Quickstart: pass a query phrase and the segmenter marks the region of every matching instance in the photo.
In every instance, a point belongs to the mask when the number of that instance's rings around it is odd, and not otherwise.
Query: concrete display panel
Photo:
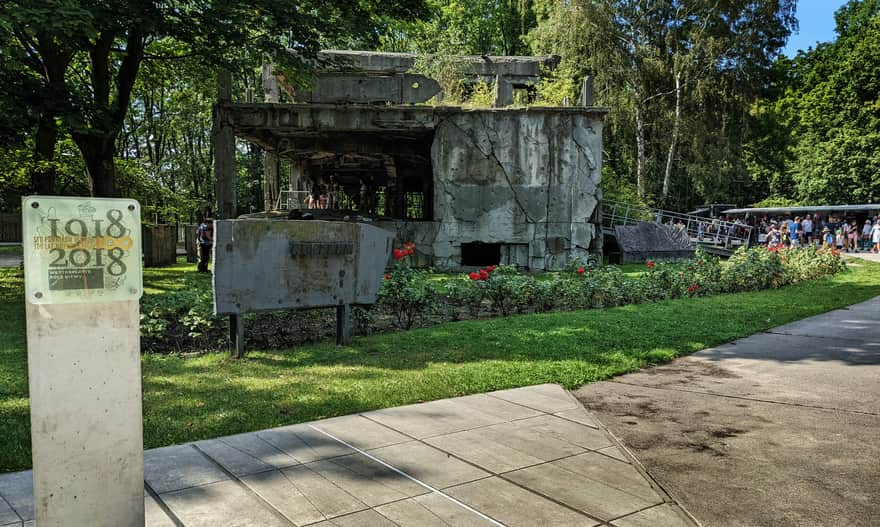
[[[138,298],[141,292],[140,206],[130,199],[31,197],[24,199],[26,303],[29,384],[36,525],[41,527],[78,525],[99,526],[144,526],[143,440]]]
[[[360,304],[371,304],[376,301],[384,270],[390,255],[393,233],[366,224],[338,221],[317,221],[242,219],[215,222],[213,285],[215,314],[230,314],[230,341],[238,358],[245,354],[243,313],[269,310],[337,307],[337,344],[344,345],[350,342],[350,306]]]
[[[390,232],[369,225],[349,222],[244,219],[215,222],[214,294],[216,314],[239,314],[258,311],[326,307],[355,304],[370,304],[375,302],[390,253],[393,236]]]

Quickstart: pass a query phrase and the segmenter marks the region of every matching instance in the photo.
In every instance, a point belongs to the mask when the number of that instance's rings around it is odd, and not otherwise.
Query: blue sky
[[[845,4],[847,0],[798,0],[797,11],[797,16],[800,28],[798,33],[791,36],[783,54],[794,57],[799,49],[805,50],[809,47],[815,47],[816,42],[824,42],[833,40],[836,36],[834,31],[835,25],[833,14],[841,5]]]

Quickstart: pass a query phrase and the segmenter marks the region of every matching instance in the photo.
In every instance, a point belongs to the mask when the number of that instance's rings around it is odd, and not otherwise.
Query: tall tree
[[[38,78],[37,101],[30,102],[39,118],[35,156],[48,155],[54,148],[59,122],[74,140],[83,156],[94,196],[112,196],[118,192],[114,156],[138,75],[145,60],[172,60],[188,56],[219,66],[236,67],[244,49],[257,56],[267,52],[292,72],[306,69],[323,41],[357,34],[376,35],[372,21],[380,10],[384,17],[411,18],[423,12],[422,0],[357,0],[345,2],[314,0],[291,2],[276,0],[216,0],[209,2],[186,0],[172,3],[156,0],[6,0],[0,6],[0,56],[21,59],[30,71],[20,71],[16,79],[22,83]],[[166,56],[167,42],[174,42],[174,53]],[[298,53],[286,53],[288,46]]]
[[[696,113],[710,108],[704,104],[709,93],[732,112],[743,111],[742,102],[747,102],[777,55],[794,27],[794,0],[775,0],[764,2],[742,0],[547,0],[538,11],[545,15],[530,37],[535,52],[560,54],[563,58],[562,75],[578,78],[584,75],[593,75],[597,82],[599,103],[612,106],[610,142],[631,141],[632,149],[616,148],[622,157],[610,160],[613,168],[633,175],[638,194],[645,199],[659,190],[660,201],[667,201],[674,185],[673,176],[676,159],[690,155],[679,150],[690,143],[696,132],[689,127],[703,116]],[[730,128],[708,131],[714,136]],[[629,141],[619,134],[631,134]]]
[[[766,181],[773,196],[801,202],[825,204],[846,203],[871,203],[880,201],[880,69],[880,0],[853,0],[841,7],[835,15],[837,39],[801,53],[794,60],[781,60],[776,67],[780,72],[773,91],[756,105],[767,127],[752,140],[751,149],[757,154],[750,157],[750,166],[755,177]]]

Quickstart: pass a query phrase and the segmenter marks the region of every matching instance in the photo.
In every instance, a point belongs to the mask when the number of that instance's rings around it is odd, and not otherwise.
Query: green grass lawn
[[[602,310],[540,314],[451,323],[423,329],[358,338],[350,347],[338,348],[329,343],[284,350],[250,352],[246,360],[235,361],[220,353],[189,357],[151,354],[143,358],[145,444],[147,448],[421,401],[546,382],[560,383],[570,388],[657,363],[792,321],[880,295],[880,265],[861,261],[844,274],[777,290],[688,299]],[[30,458],[25,339],[21,274],[16,270],[1,269],[0,274],[0,427],[4,438],[0,454],[0,472],[29,468]],[[189,264],[146,272],[145,279],[150,292],[198,285],[209,277],[197,275]]]

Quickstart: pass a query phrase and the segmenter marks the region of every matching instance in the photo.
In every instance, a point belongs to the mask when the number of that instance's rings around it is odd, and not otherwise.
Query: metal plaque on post
[[[140,207],[136,200],[45,196],[29,196],[22,200],[22,219],[26,304],[29,387],[36,524],[41,527],[71,525],[143,527],[144,521],[143,438],[139,327],[139,299],[142,293],[142,264]]]

